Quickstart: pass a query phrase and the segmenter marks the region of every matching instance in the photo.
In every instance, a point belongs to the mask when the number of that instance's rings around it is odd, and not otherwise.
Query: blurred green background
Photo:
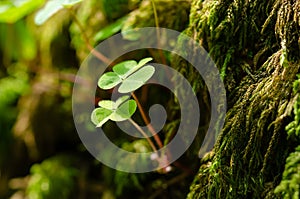
[[[73,122],[71,104],[72,87],[80,64],[90,52],[91,48],[103,40],[123,30],[127,30],[135,26],[156,26],[150,1],[130,0],[76,0],[62,1],[30,0],[0,0],[0,198],[54,199],[81,198],[158,198],[182,198],[187,194],[189,185],[192,179],[190,174],[181,169],[177,169],[173,172],[168,174],[161,174],[157,172],[145,174],[130,174],[116,171],[102,165],[98,162],[86,151],[77,134]],[[166,27],[182,30],[187,23],[190,3],[185,1],[180,5],[170,1],[170,6],[175,8],[168,24],[164,19],[161,24]],[[128,140],[118,134],[112,125],[106,129],[119,145],[127,150],[134,151],[149,145],[142,140]],[[147,55],[159,56],[157,52],[149,53],[147,50],[129,54],[126,58],[139,59]],[[159,99],[153,99],[157,102],[167,103],[170,96],[167,94]],[[135,17],[143,14],[145,19],[137,22]],[[165,6],[158,7],[157,12],[165,13]],[[181,15],[174,15],[180,7]],[[146,101],[144,95],[143,101],[147,107]]]

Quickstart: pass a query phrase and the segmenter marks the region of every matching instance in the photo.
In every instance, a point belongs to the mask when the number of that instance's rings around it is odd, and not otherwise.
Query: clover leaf
[[[128,119],[133,115],[136,110],[137,106],[136,102],[133,100],[128,100],[129,96],[121,96],[116,102],[108,100],[103,100],[99,102],[99,108],[94,109],[94,110],[91,115],[91,119],[94,124],[98,127],[100,127],[104,125],[108,120],[117,121],[124,121]]]
[[[126,93],[131,92],[138,89],[139,88],[143,85],[144,85],[146,81],[147,81],[151,78],[155,71],[154,67],[149,65],[147,65],[136,72],[123,81],[121,85],[118,90],[121,93]]]
[[[141,87],[147,81],[151,78],[155,71],[154,67],[150,65],[144,65],[146,64],[152,60],[152,58],[148,57],[150,58],[145,58],[139,61],[139,63],[138,63],[134,60],[130,60],[124,61],[115,65],[112,70],[114,70],[112,72],[108,72],[102,75],[99,80],[98,82],[98,86],[103,89],[110,89],[116,86],[121,83],[121,85],[118,90],[121,93],[126,93],[134,91]]]

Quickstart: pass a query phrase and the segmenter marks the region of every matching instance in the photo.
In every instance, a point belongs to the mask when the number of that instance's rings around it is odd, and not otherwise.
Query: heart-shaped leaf
[[[114,71],[112,72],[108,72],[101,76],[98,82],[98,86],[103,89],[110,89],[116,86],[120,83],[122,82],[122,83],[118,91],[121,93],[124,93],[131,92],[141,87],[145,82],[149,80],[154,73],[155,69],[151,66],[150,65],[144,66],[144,65],[152,60],[152,57],[141,59],[138,64],[135,60],[130,60],[124,61],[115,65],[112,70]],[[145,67],[143,68],[140,67]]]
[[[110,89],[116,86],[117,85],[122,81],[120,77],[114,72],[110,72],[103,74],[100,78],[98,82],[98,86],[103,89]]]
[[[114,112],[111,110],[110,110],[100,107],[102,108],[98,108],[94,109],[91,115],[91,121],[98,127],[100,127],[109,120],[109,116]]]
[[[97,108],[92,112],[91,117],[91,121],[98,127],[100,127],[104,125],[108,120],[117,121],[123,121],[128,119],[133,115],[136,110],[137,106],[136,102],[133,100],[126,100],[130,97],[128,96],[122,96],[115,102],[108,100],[103,100],[99,102],[99,106],[102,106],[99,108]]]
[[[133,100],[128,100],[121,105],[111,114],[110,119],[113,121],[123,121],[128,119],[133,115],[136,110],[137,106],[136,102]]]
[[[127,95],[124,96],[121,96],[123,97],[118,98],[116,102],[114,102],[110,100],[103,100],[99,101],[98,105],[101,107],[111,110],[114,110],[118,108],[116,107],[118,107],[130,97]]]
[[[155,69],[153,66],[147,65],[136,72],[123,81],[121,85],[118,90],[121,93],[126,93],[131,92],[138,89],[139,88],[143,85],[144,85],[146,81],[147,81],[151,78],[155,71]]]
[[[122,62],[118,64],[113,67],[113,71],[116,73],[123,79],[127,78],[128,76],[132,74],[147,63],[153,60],[153,58],[149,57],[147,58],[145,58],[139,61],[139,63],[138,63],[134,60],[130,60]]]
[[[124,102],[128,99],[129,99],[129,96],[127,95],[125,95],[117,99],[115,103],[115,107],[118,107]]]
[[[99,101],[98,105],[103,108],[111,110],[114,110],[115,108],[115,102],[114,102],[110,100],[103,100]]]
[[[134,60],[127,60],[129,61],[124,61],[115,65],[113,68],[113,70],[119,77],[123,79],[127,77],[129,72],[137,65],[137,62]]]
[[[153,58],[149,57],[147,58],[145,58],[139,61],[138,65],[136,67],[137,69],[143,66],[147,63],[153,60]]]

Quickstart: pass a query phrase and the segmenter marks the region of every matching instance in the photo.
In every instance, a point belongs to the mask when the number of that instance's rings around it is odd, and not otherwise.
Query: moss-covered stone
[[[215,1],[209,0],[194,0],[192,4],[189,27],[184,32],[202,44],[209,53],[219,69],[224,80],[228,99],[228,110],[224,127],[213,150],[209,155],[202,159],[200,169],[190,189],[189,198],[276,198],[281,196],[274,193],[274,189],[280,182],[285,163],[285,159],[294,146],[287,138],[285,127],[291,120],[292,110],[294,102],[293,84],[300,67],[299,44],[300,32],[300,21],[299,2],[294,0],[253,1],[241,0],[236,1],[222,0]],[[202,85],[201,77],[194,74],[193,69],[180,59],[175,59],[172,66],[184,72],[193,85],[199,85],[196,89],[200,100],[204,101],[201,94],[206,90]]]

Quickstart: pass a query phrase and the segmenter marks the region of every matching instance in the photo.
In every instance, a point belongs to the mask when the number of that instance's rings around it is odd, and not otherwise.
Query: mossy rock
[[[200,169],[190,189],[189,198],[281,198],[279,194],[274,194],[274,189],[280,182],[288,154],[294,150],[295,144],[288,139],[285,128],[292,119],[292,112],[296,94],[293,91],[293,85],[300,68],[300,58],[299,54],[300,44],[300,21],[299,2],[295,0],[280,0],[264,1],[194,0],[192,3],[189,26],[184,32],[199,42],[209,53],[219,69],[223,79],[227,93],[228,107],[225,123],[214,149],[209,155],[202,159]],[[200,106],[205,102],[206,94],[205,87],[200,75],[195,74],[195,70],[183,60],[175,57],[172,66],[181,72],[189,79],[199,98]],[[176,108],[172,108],[175,113]]]

